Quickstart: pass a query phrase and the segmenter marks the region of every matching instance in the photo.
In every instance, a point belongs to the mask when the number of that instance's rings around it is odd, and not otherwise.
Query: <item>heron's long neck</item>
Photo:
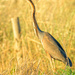
[[[31,4],[33,8],[33,13],[32,14],[34,23],[35,27],[34,25],[35,31],[36,33],[39,38],[39,33],[41,33],[42,32],[39,27],[36,20],[35,15],[35,7],[32,1],[31,0]]]
[[[35,15],[35,13],[33,13],[33,18],[35,31],[37,35],[37,37],[39,33],[42,32],[39,27],[36,20]]]

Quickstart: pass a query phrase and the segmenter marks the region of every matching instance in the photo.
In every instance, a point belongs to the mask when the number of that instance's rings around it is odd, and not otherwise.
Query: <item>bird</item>
[[[46,53],[47,53],[50,58],[50,61],[52,57],[54,60],[58,60],[62,62],[67,65],[67,66],[72,67],[72,63],[69,57],[67,57],[66,53],[62,46],[60,44],[50,33],[43,31],[40,29],[36,20],[35,13],[35,6],[32,0],[28,0],[28,1],[32,7],[33,11],[32,9],[32,14],[34,29],[37,36],[40,40]],[[51,63],[52,65],[52,62]],[[53,68],[53,67],[52,66],[52,68]]]

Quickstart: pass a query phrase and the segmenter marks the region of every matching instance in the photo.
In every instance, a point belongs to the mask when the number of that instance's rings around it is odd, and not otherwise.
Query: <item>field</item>
[[[52,70],[50,64],[50,62],[40,41],[34,32],[33,25],[32,13],[32,9],[28,1],[26,0],[0,0],[0,75],[53,75]],[[66,65],[63,63],[57,60],[54,60],[55,64],[56,71],[55,71],[54,75],[75,75],[75,0],[31,0],[34,2],[36,10],[36,16],[37,22],[41,30],[48,32],[54,36],[62,46],[67,54],[67,55],[71,60],[73,65],[70,69],[69,67],[65,70]],[[19,17],[21,29],[21,40],[20,38],[21,44],[19,52],[14,49],[14,38],[13,31],[12,27],[11,18],[15,16],[15,17],[17,16]],[[20,54],[20,58],[18,62],[17,57],[18,52]]]

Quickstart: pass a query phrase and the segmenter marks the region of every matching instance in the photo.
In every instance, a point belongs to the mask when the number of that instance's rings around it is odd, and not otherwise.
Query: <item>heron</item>
[[[31,1],[33,0],[28,0],[31,5],[33,10],[32,13],[33,23],[35,31],[37,36],[40,40],[42,44],[45,51],[50,58],[51,61],[52,58],[58,60],[62,62],[68,66],[72,67],[72,63],[70,59],[68,58],[70,57],[67,57],[66,53],[62,46],[60,44],[50,33],[42,31],[39,27],[37,21],[36,22],[35,11],[35,6],[33,2]],[[52,62],[51,63],[52,65]],[[53,68],[53,67],[52,66],[52,68]]]

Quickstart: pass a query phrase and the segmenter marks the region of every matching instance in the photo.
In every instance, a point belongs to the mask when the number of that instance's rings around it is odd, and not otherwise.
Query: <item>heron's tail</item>
[[[72,67],[72,63],[70,59],[68,57],[67,64],[68,66]]]

